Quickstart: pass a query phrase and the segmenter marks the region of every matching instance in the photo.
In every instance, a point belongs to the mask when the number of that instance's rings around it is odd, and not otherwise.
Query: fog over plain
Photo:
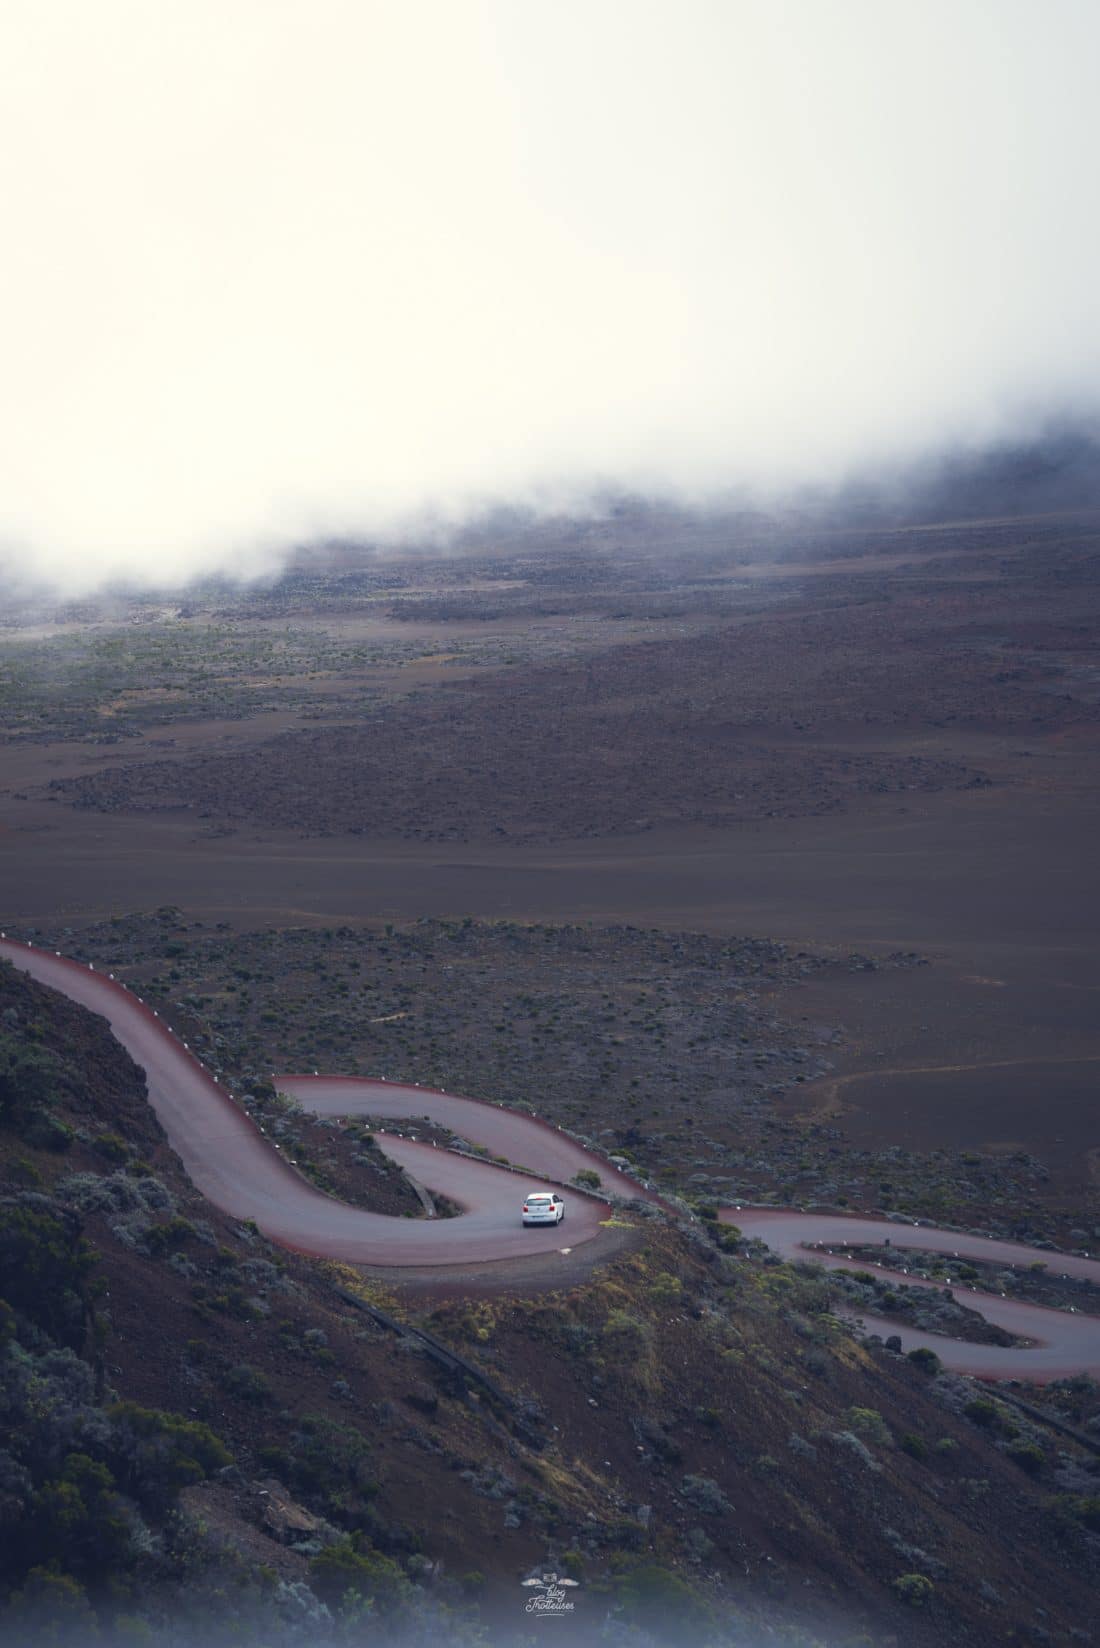
[[[1100,10],[1089,0],[829,0],[400,0],[32,0],[7,0],[0,18],[0,165],[3,175],[0,565],[75,592],[121,576],[146,582],[266,568],[302,540],[460,521],[497,501],[576,507],[608,485],[706,503],[743,488],[763,500],[946,450],[977,448],[1098,407],[1100,250],[1094,206],[1100,183]]]

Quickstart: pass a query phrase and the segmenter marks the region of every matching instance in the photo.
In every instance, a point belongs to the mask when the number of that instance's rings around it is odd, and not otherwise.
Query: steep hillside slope
[[[552,1571],[574,1578],[571,1640],[598,1640],[608,1623],[714,1643],[764,1636],[801,1640],[1000,1644],[1012,1636],[1064,1642],[1088,1615],[1098,1502],[1091,1451],[960,1380],[854,1340],[831,1312],[834,1284],[811,1267],[769,1263],[729,1237],[652,1218],[591,1280],[550,1295],[471,1301],[446,1294],[402,1306],[360,1273],[307,1262],[220,1216],[189,1185],[145,1102],[142,1075],[97,1020],[3,966],[0,982],[0,1277],[5,1445],[0,1501],[7,1640],[44,1641],[67,1618],[78,1641],[91,1640],[91,1610],[105,1627],[143,1616],[172,1640],[200,1629],[207,1641],[362,1640],[365,1609],[397,1637],[463,1639],[478,1612],[507,1643],[530,1634],[522,1578]],[[1048,1393],[1087,1421],[1088,1390]]]

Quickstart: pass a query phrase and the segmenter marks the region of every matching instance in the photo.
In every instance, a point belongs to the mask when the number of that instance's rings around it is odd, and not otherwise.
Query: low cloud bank
[[[1034,440],[1052,421],[1092,419],[1100,380],[1100,232],[1089,206],[1100,181],[1100,107],[1092,93],[1100,14],[1084,1],[884,9],[873,0],[644,3],[568,0],[547,9],[491,0],[292,0],[149,7],[138,0],[15,2],[0,21],[6,91],[0,122],[7,250],[0,282],[1,565],[75,594],[113,580],[174,585],[215,570],[242,576],[273,570],[296,546],[335,536],[380,539],[451,533],[503,502],[547,514],[588,510],[614,490],[700,507],[763,506],[927,485],[943,451],[972,455]]]

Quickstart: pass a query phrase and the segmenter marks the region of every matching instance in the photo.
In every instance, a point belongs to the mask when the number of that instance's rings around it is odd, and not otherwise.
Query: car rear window
[[[552,1198],[548,1195],[532,1195],[527,1198],[528,1203],[549,1203]]]

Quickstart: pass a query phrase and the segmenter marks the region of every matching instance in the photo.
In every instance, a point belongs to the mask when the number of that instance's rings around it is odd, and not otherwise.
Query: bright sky
[[[305,536],[381,531],[425,510],[450,517],[503,498],[559,500],[606,481],[703,497],[735,484],[779,486],[1005,432],[1064,407],[1095,406],[1099,361],[1100,6],[1085,0],[357,0],[6,0],[0,15],[0,161],[5,236],[0,268],[0,557],[76,589],[124,571],[157,579],[215,566],[248,570]]]

